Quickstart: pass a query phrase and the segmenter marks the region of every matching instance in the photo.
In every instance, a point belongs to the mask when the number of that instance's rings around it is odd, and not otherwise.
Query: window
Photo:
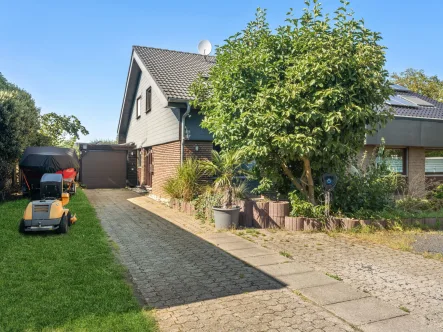
[[[138,119],[141,115],[141,97],[138,97],[136,103],[136,115]]]
[[[427,175],[443,175],[443,150],[429,150],[425,151],[425,171]]]
[[[398,149],[386,148],[383,153],[383,157],[377,157],[376,162],[380,164],[382,158],[385,163],[392,169],[392,171],[405,175],[406,175],[406,155],[407,157],[406,149]]]
[[[152,95],[152,91],[150,86],[146,91],[146,106],[145,104],[146,108],[146,113],[150,111],[151,111]]]

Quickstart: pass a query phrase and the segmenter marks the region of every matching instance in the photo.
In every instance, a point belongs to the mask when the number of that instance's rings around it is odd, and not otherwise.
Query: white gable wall
[[[179,140],[179,109],[166,108],[168,102],[160,89],[155,83],[152,77],[148,72],[135,52],[133,54],[135,60],[142,70],[141,76],[134,99],[126,138],[126,142],[132,142],[136,144],[137,148],[152,146],[169,142]],[[152,92],[152,104],[151,111],[146,113],[145,109],[146,103],[146,89],[151,86]],[[141,116],[137,120],[136,108],[137,98],[141,95]]]

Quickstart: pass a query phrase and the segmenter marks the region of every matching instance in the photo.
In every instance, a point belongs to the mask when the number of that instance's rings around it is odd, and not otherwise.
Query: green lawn
[[[157,329],[151,312],[140,307],[133,295],[132,289],[126,282],[124,276],[124,268],[115,261],[110,243],[100,226],[94,209],[89,203],[84,193],[80,189],[68,205],[72,212],[77,214],[78,221],[66,235],[44,234],[19,234],[18,225],[28,201],[22,200],[0,203],[0,331],[152,331]]]

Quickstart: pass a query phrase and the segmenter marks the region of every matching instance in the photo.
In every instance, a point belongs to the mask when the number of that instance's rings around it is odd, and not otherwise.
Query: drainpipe
[[[186,117],[190,114],[191,109],[192,108],[188,100],[186,103],[187,109],[186,107],[186,112],[182,115],[181,128],[181,142],[180,159],[180,163],[182,166],[184,159],[184,153],[185,135],[185,121]]]

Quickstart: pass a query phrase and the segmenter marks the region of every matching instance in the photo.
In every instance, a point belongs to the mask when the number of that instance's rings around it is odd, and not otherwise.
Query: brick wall
[[[163,190],[163,186],[167,179],[174,175],[177,167],[180,163],[180,142],[178,141],[169,143],[163,144],[152,147],[153,155],[153,162],[154,168],[152,184],[152,193],[157,196],[163,198],[167,196]]]
[[[426,188],[425,179],[425,149],[421,148],[409,147],[408,150],[408,178],[409,190],[411,194],[416,194],[419,196],[423,196],[425,192],[425,186]]]
[[[211,159],[211,155],[213,146],[212,142],[198,141],[186,141],[185,144],[184,152],[185,154],[185,158],[193,157],[199,159]],[[196,151],[196,147],[198,147],[198,151]]]
[[[167,196],[163,190],[163,186],[168,178],[172,177],[180,163],[180,142],[178,141],[163,144],[152,147],[154,168],[152,190],[152,194],[156,195],[159,198],[166,198]],[[199,159],[210,158],[212,149],[212,142],[185,141],[185,158],[194,157]],[[196,151],[196,146],[198,146],[198,151]]]

